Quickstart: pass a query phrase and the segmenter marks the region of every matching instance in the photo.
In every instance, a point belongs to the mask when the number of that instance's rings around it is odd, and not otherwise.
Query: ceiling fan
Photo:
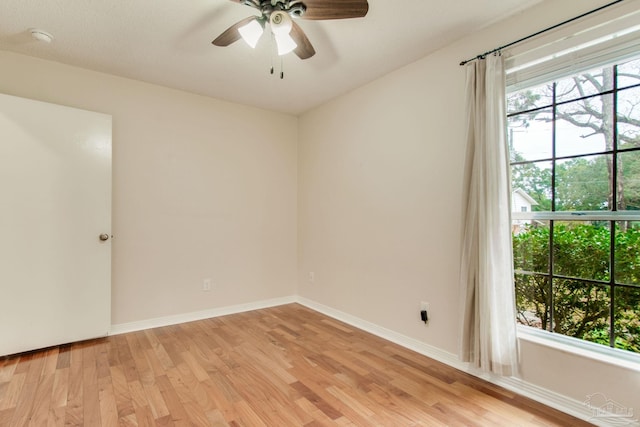
[[[310,20],[325,20],[355,18],[364,17],[367,13],[369,8],[367,0],[230,0],[235,2],[255,8],[259,11],[260,15],[246,18],[231,26],[216,38],[212,43],[217,46],[228,46],[241,38],[251,46],[255,48],[268,22],[275,40],[279,55],[283,55],[292,51],[301,59],[307,59],[315,55],[315,50],[301,28],[292,18],[298,18]]]

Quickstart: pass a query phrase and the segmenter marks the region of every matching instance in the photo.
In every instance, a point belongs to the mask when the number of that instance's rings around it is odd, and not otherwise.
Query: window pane
[[[640,83],[640,59],[636,59],[620,65],[619,64],[617,71],[618,75],[617,80],[617,84],[618,88],[622,88],[638,84]]]
[[[622,149],[640,146],[640,87],[623,90],[618,93],[617,110],[618,148]]]
[[[609,94],[566,104],[558,106],[556,114],[557,121],[556,130],[556,157],[560,157],[601,152],[612,148],[613,142],[613,96]]]
[[[534,272],[547,274],[549,270],[549,228],[548,221],[520,220],[513,220],[512,233],[514,264],[514,270],[519,271]]]
[[[591,70],[581,74],[563,79],[558,81],[556,87],[556,96],[557,102],[569,101],[591,95],[596,95],[613,88],[613,67],[609,66],[602,68]]]
[[[617,287],[615,294],[615,322],[614,326],[615,340],[615,347],[635,352],[640,354],[640,288],[627,288]]]
[[[513,162],[531,160],[551,159],[552,155],[552,134],[551,109],[546,109],[533,114],[524,114],[508,117],[508,132],[511,161]]]
[[[610,191],[608,165],[612,160],[612,155],[601,155],[599,156],[591,156],[559,161],[556,164],[556,211],[563,211],[608,210],[610,205],[609,200]]]
[[[634,151],[632,152],[624,152],[618,154],[618,193],[618,199],[623,202],[619,204],[618,209],[623,210],[640,210],[640,151]]]
[[[553,93],[551,84],[541,86],[510,93],[507,96],[507,114],[509,114],[521,112],[552,105]]]
[[[526,206],[530,207],[529,211],[533,212],[538,211],[551,211],[551,168],[552,162],[538,162],[513,165],[511,169],[512,185],[513,192],[512,197],[512,212],[522,211],[517,207]]]
[[[609,286],[590,283],[576,280],[554,279],[554,313],[553,331],[565,335],[606,345],[610,345],[610,320],[609,316],[610,306]]]
[[[615,279],[616,283],[632,285],[640,285],[640,221],[621,221],[616,223],[615,246]]]
[[[517,322],[524,325],[546,330],[550,330],[549,298],[550,292],[548,277],[537,275],[533,275],[515,274]]]
[[[605,281],[609,281],[610,231],[609,223],[604,220],[602,224],[586,221],[577,221],[565,222],[555,221],[553,232],[553,248],[554,274],[583,279]]]

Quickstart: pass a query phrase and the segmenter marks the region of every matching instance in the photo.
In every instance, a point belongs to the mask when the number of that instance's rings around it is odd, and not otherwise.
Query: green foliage
[[[623,153],[618,156],[618,170],[622,175],[625,192],[624,193],[625,201],[627,210],[640,210],[640,152],[629,152],[627,153]]]
[[[609,173],[607,167],[607,155],[585,158],[577,158],[564,162],[558,162],[556,166],[556,211],[592,211],[609,209],[608,203],[609,191]]]
[[[574,337],[609,345],[611,324],[610,313],[611,305],[610,286],[605,283],[586,282],[585,280],[608,282],[610,277],[610,232],[609,227],[584,223],[567,223],[555,222],[553,236],[553,258],[554,274],[561,276],[549,281],[549,256],[550,228],[546,226],[529,226],[513,236],[514,262],[516,270],[524,272],[515,275],[516,299],[519,322],[528,325]],[[640,353],[640,287],[618,287],[615,296],[614,318],[615,347]],[[636,227],[616,227],[615,257],[616,261],[616,283],[631,285],[640,285],[640,249],[640,229]]]
[[[507,107],[507,111],[510,113],[520,112],[528,110],[535,107],[537,102],[541,99],[541,95],[530,89],[518,92],[508,97]],[[523,120],[521,124],[522,126],[527,127],[528,125],[528,120]],[[531,116],[526,117],[535,117],[535,115]]]
[[[598,155],[600,156],[583,157],[556,163],[556,211],[593,211],[610,209],[609,203],[610,193],[610,173],[608,167],[608,159],[611,155]],[[539,204],[531,208],[535,211],[551,211],[551,184],[552,172],[550,167],[545,167],[534,162],[513,165],[511,171],[512,189],[521,188]],[[618,172],[621,176],[620,180],[624,187],[624,200],[627,210],[640,210],[640,151],[618,154]],[[544,162],[546,166],[550,162]]]

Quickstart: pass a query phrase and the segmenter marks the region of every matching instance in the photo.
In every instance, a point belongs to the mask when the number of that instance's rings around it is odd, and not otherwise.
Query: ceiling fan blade
[[[306,11],[301,17],[302,19],[315,20],[320,20],[343,19],[364,17],[368,13],[369,7],[367,0],[305,0]]]
[[[302,60],[307,59],[316,54],[315,50],[307,37],[299,25],[294,21],[290,35],[298,46],[294,49],[294,53]]]
[[[230,27],[221,34],[214,40],[213,40],[212,44],[223,47],[229,45],[242,38],[238,30],[241,26],[242,27],[257,18],[255,16],[251,16],[240,21]]]

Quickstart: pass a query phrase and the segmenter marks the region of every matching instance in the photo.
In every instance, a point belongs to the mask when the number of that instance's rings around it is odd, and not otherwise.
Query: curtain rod
[[[483,53],[467,60],[462,61],[459,65],[462,66],[470,62],[481,59],[485,58],[486,56],[517,44],[542,34],[567,24],[597,12],[621,2],[625,0],[617,0],[612,2],[595,9],[587,12],[580,15],[567,20],[524,37],[512,42],[489,51]]]

